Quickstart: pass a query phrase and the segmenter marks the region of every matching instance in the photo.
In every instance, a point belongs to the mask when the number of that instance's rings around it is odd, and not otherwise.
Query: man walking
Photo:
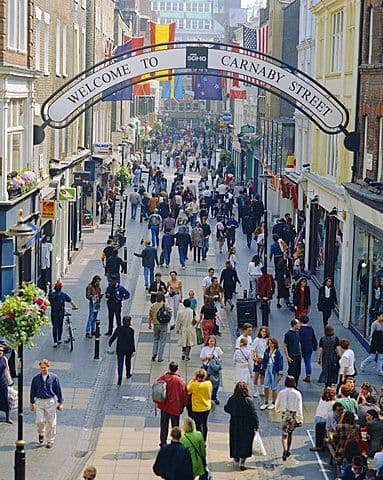
[[[163,362],[163,355],[166,344],[168,330],[168,326],[171,316],[171,311],[168,305],[165,304],[165,298],[162,293],[158,293],[156,297],[156,302],[151,307],[149,311],[149,330],[153,328],[153,340],[152,361],[155,361],[158,355],[158,361],[159,363]]]
[[[180,441],[182,434],[181,430],[178,426],[172,428],[170,435],[171,437],[171,443],[163,445],[157,455],[157,457],[153,466],[153,471],[155,475],[167,480],[194,480],[193,467],[190,453],[187,447],[184,446]]]
[[[160,377],[158,378],[157,382],[161,381],[166,383],[166,399],[162,402],[156,402],[157,407],[161,410],[160,431],[160,446],[166,445],[168,435],[169,421],[170,419],[172,427],[179,426],[179,419],[187,403],[189,398],[186,384],[178,372],[178,364],[175,362],[170,362],[168,371]]]
[[[116,249],[113,249],[112,254],[106,261],[106,266],[105,270],[108,281],[109,283],[111,280],[112,276],[116,277],[117,281],[120,282],[120,273],[124,273],[125,269],[125,265],[123,260],[118,255],[118,249],[114,248]]]
[[[176,246],[178,247],[179,259],[181,266],[182,269],[185,269],[185,265],[187,256],[188,248],[190,246],[191,242],[191,238],[190,234],[186,232],[186,227],[182,226],[180,226],[178,231],[174,236],[174,237],[176,241]]]
[[[166,284],[162,281],[162,277],[161,273],[157,272],[155,276],[154,282],[151,283],[149,287],[148,293],[150,294],[150,300],[151,304],[155,303],[157,299],[157,294],[161,293],[161,294],[165,295],[167,291]]]
[[[202,260],[206,260],[207,255],[209,248],[209,240],[211,233],[211,228],[207,221],[206,217],[204,217],[203,219],[202,217],[202,222],[201,227],[203,232],[202,243]]]
[[[284,339],[284,350],[285,354],[288,364],[288,369],[287,374],[295,379],[297,386],[301,371],[301,362],[302,358],[301,353],[301,349],[299,333],[299,320],[293,319],[290,323],[291,327],[289,331],[285,334]]]
[[[139,203],[140,205],[141,198],[137,188],[134,188],[134,191],[130,193],[129,197],[129,201],[131,205],[131,219],[134,220],[136,219],[136,215],[138,207]]]
[[[62,411],[63,409],[63,395],[58,377],[53,373],[49,372],[50,362],[46,359],[42,359],[39,363],[40,373],[33,377],[30,390],[30,411],[36,413],[36,423],[38,434],[38,440],[41,445],[47,439],[46,448],[51,449],[54,444],[56,433],[56,425],[57,421],[56,414],[56,409]]]
[[[53,347],[57,347],[58,345],[62,343],[63,324],[65,312],[65,303],[70,303],[74,310],[78,308],[76,304],[72,300],[66,293],[62,292],[62,283],[59,281],[57,281],[52,292],[49,293],[48,298],[51,308],[51,318],[53,338]]]
[[[158,212],[158,209],[156,208],[153,213],[149,216],[148,225],[149,230],[150,229],[151,233],[152,243],[152,247],[159,247],[159,235],[162,219]]]
[[[114,316],[116,317],[117,326],[121,326],[121,319],[122,301],[129,299],[130,295],[128,291],[124,287],[120,285],[116,276],[112,276],[110,282],[109,286],[107,288],[105,295],[107,299],[108,317],[108,330],[104,335],[111,336],[113,332]]]
[[[154,282],[154,272],[155,264],[158,265],[159,263],[157,254],[157,250],[151,244],[150,240],[145,240],[145,246],[141,253],[134,253],[134,257],[135,256],[142,258],[142,265],[144,269],[144,277],[145,289],[148,290],[150,285]]]
[[[116,350],[117,360],[118,378],[117,385],[120,386],[122,382],[123,366],[125,361],[126,375],[127,379],[131,378],[131,360],[135,353],[134,329],[131,326],[131,316],[124,316],[123,319],[122,326],[118,326],[113,333],[113,334],[108,343],[109,348],[117,338],[117,345]]]

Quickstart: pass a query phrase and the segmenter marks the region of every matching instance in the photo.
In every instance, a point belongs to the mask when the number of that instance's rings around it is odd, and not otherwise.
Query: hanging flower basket
[[[124,191],[132,182],[132,176],[131,167],[129,166],[122,166],[115,176],[115,180],[116,182],[120,182]]]
[[[21,288],[15,295],[7,295],[4,301],[0,303],[0,334],[12,348],[16,348],[22,343],[33,345],[33,338],[42,333],[42,327],[49,324],[49,319],[46,313],[47,308],[49,304],[48,300],[44,297],[44,293],[33,284],[28,284],[24,281]]]

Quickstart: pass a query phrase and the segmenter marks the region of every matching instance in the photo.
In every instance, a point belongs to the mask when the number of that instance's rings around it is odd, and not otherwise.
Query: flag
[[[222,83],[220,78],[213,76],[200,74],[195,76],[194,87],[194,100],[222,100]]]
[[[102,102],[113,101],[132,100],[132,93],[131,80],[127,80],[105,90],[102,96]],[[128,53],[131,49],[131,41],[129,41],[122,45],[117,46],[112,52],[112,56],[122,54],[126,52],[128,54],[123,56],[116,60],[116,62],[126,59],[129,55]],[[124,87],[124,88],[118,91],[114,91],[118,88]]]
[[[171,77],[173,79],[161,82],[162,89],[161,96],[162,99],[183,99],[183,76],[181,75]],[[175,73],[181,72],[181,70],[176,70]]]
[[[133,85],[133,96],[146,96],[150,95],[150,75],[141,75],[143,76],[132,78],[132,82],[147,78],[148,81]],[[133,50],[144,46],[144,36],[138,37],[130,37],[124,34],[124,39],[131,42],[131,49]],[[138,50],[132,54],[133,56],[142,54],[142,50]]]
[[[175,36],[176,26],[175,22],[167,24],[161,24],[150,21],[150,44],[157,44],[171,42],[175,42]],[[163,50],[163,49],[172,48],[172,46],[168,47],[166,45],[154,47],[154,51]],[[165,75],[167,71],[160,71],[155,74],[156,76]],[[166,81],[166,78],[164,78],[159,81]],[[169,70],[169,74],[173,71]],[[171,80],[170,76],[167,80]]]
[[[110,59],[113,55],[114,46],[114,42],[113,40],[108,38],[109,39],[106,39],[104,47],[104,57],[105,59],[109,58]],[[110,65],[113,62],[109,62]]]
[[[243,25],[243,47],[252,50],[257,50],[257,30],[246,26],[247,25]]]
[[[264,53],[268,53],[268,43],[269,27],[270,26],[266,25],[257,29],[257,50],[260,52]]]
[[[234,79],[231,80],[231,85],[229,93],[229,98],[232,99],[246,99],[247,95],[246,89],[245,91],[244,87],[240,88],[239,74],[233,73]],[[239,42],[233,41],[233,47],[232,49],[235,53],[239,51],[238,45],[239,47]]]

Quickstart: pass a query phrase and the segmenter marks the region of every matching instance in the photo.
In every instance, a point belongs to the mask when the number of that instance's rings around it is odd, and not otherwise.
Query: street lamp
[[[263,267],[264,265],[266,275],[267,275],[268,259],[268,212],[267,197],[268,181],[273,177],[267,172],[268,166],[264,165],[263,173],[258,176],[263,181],[264,189],[263,188],[264,194],[264,256]],[[262,298],[262,325],[268,326],[268,318],[269,312],[268,303],[267,299],[265,302]]]
[[[23,438],[23,344],[21,343],[18,347],[18,429],[15,454],[15,464],[14,468],[15,472],[14,480],[25,480],[25,468],[26,464],[25,451],[25,442]],[[30,237],[32,237],[35,233],[32,227],[26,223],[22,216],[22,210],[19,210],[17,223],[6,231],[7,236],[15,238],[15,250],[14,254],[18,257],[18,284],[19,290],[22,286],[23,260],[23,254],[22,247]]]

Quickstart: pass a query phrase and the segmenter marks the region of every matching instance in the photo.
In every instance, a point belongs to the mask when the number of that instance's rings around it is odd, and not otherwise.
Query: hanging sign
[[[58,200],[60,201],[64,201],[75,202],[76,200],[76,188],[70,187],[62,187],[59,189]]]
[[[53,200],[42,200],[41,210],[42,214],[42,218],[46,219],[53,220],[56,218],[56,202]]]

